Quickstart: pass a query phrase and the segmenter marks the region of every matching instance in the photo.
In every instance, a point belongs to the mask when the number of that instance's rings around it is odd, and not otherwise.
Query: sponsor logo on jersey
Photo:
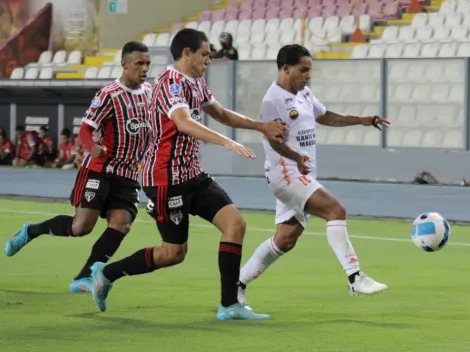
[[[194,120],[199,122],[201,121],[201,117],[202,117],[200,113],[200,110],[196,108],[191,111],[191,116],[193,120],[194,118]]]
[[[175,196],[177,197],[173,197],[169,198],[168,203],[168,208],[171,209],[178,208],[183,206],[183,203],[182,196]]]
[[[93,189],[97,190],[99,189],[100,181],[95,179],[89,179],[87,182],[86,186],[85,188],[89,189]]]
[[[141,128],[147,128],[149,127],[147,122],[140,121],[136,118],[132,118],[126,122],[126,129],[128,133],[133,134],[137,134]]]

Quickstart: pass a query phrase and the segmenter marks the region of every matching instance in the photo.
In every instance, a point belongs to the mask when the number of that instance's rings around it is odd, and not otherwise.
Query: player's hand
[[[362,125],[365,126],[373,126],[378,129],[381,130],[382,130],[381,126],[385,127],[389,127],[390,126],[390,122],[388,119],[379,117],[377,116],[374,116],[370,117],[362,117]]]
[[[285,141],[286,131],[287,131],[286,127],[286,123],[283,121],[275,121],[271,122],[268,122],[263,124],[263,134],[269,139],[281,144]]]
[[[95,144],[92,149],[90,153],[90,156],[93,158],[98,158],[104,155],[106,155],[107,150],[106,147]]]
[[[310,161],[310,158],[308,156],[299,154],[299,156],[297,160],[297,165],[299,172],[303,175],[309,174],[311,170],[310,168],[306,163]]]
[[[222,145],[229,150],[238,154],[238,155],[253,159],[256,157],[252,150],[246,147],[241,144],[234,141],[230,139],[226,139],[228,140]]]

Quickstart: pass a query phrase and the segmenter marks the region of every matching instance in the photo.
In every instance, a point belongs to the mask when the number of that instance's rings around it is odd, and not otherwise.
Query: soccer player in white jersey
[[[246,304],[246,285],[259,276],[272,264],[284,254],[293,249],[298,239],[307,225],[310,215],[320,217],[326,221],[328,241],[349,279],[349,292],[354,295],[361,294],[370,295],[386,290],[386,285],[375,281],[362,272],[355,252],[350,242],[346,227],[346,211],[341,203],[316,180],[316,123],[333,127],[340,127],[356,125],[373,126],[380,129],[380,125],[389,126],[388,120],[377,117],[359,117],[339,114],[327,110],[313,95],[308,86],[312,64],[311,55],[307,49],[299,45],[287,45],[280,49],[277,57],[278,75],[277,81],[272,83],[262,102],[260,110],[260,120],[264,122],[280,120],[286,123],[287,131],[286,142],[282,144],[262,139],[266,154],[265,169],[267,181],[271,190],[277,199],[275,222],[277,226],[275,235],[261,244],[241,270],[238,297],[240,302]]]

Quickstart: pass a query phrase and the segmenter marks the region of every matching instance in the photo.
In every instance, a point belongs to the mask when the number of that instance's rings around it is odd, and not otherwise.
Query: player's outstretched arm
[[[381,118],[377,116],[367,117],[361,117],[349,115],[345,115],[329,111],[326,111],[326,113],[317,117],[316,122],[322,125],[333,127],[343,127],[357,125],[369,126],[373,126],[381,130],[380,125],[387,127],[391,124],[387,119]]]
[[[285,122],[278,121],[264,122],[256,121],[238,113],[225,108],[215,101],[213,104],[204,107],[204,111],[217,121],[225,125],[235,128],[255,130],[265,135],[268,139],[276,141],[281,144],[284,140],[284,136],[286,131]]]
[[[255,157],[254,153],[248,148],[226,137],[221,134],[210,129],[191,118],[189,109],[185,107],[177,108],[171,115],[171,118],[176,125],[177,129],[181,132],[203,141],[224,146],[227,149],[236,153],[241,156],[251,158]]]
[[[268,141],[273,149],[284,158],[290,159],[296,162],[299,170],[303,174],[307,174],[310,172],[310,168],[305,164],[311,159],[307,156],[299,153],[293,149],[286,143],[278,143],[274,141]]]

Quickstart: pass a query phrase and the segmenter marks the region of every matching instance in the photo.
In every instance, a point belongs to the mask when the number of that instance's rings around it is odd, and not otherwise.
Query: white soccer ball
[[[414,244],[419,248],[425,251],[430,252],[440,251],[447,243],[451,233],[450,226],[446,219],[438,213],[431,212],[419,215],[414,221],[412,226],[411,235]]]

